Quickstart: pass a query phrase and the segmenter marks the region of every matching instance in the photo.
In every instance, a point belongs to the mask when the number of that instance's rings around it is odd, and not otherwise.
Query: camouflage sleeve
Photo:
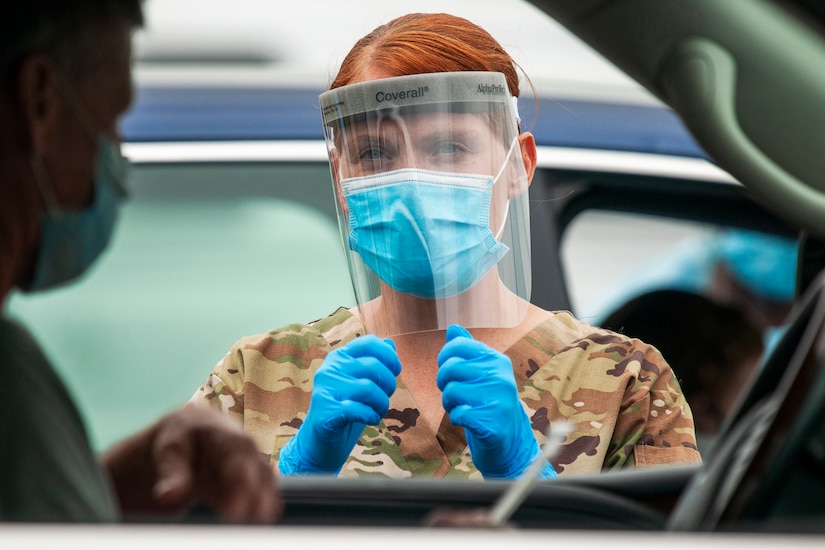
[[[189,401],[202,406],[211,407],[237,420],[254,440],[262,453],[276,465],[280,448],[296,433],[306,415],[311,395],[313,375],[329,351],[364,333],[360,322],[344,308],[339,308],[333,314],[307,324],[289,324],[262,334],[245,337],[236,342],[214,368],[204,383]]]
[[[227,353],[216,365],[205,381],[188,402],[190,403],[213,408],[237,420],[242,423],[244,412],[244,357],[241,350],[252,340],[253,341],[261,337],[245,337],[234,344]]]
[[[678,463],[700,462],[701,458],[697,449],[692,414],[672,370],[657,349],[638,340],[631,340],[627,343],[631,348],[628,357],[640,363],[639,371],[625,392],[613,436],[604,464],[606,470],[635,464],[639,467]]]

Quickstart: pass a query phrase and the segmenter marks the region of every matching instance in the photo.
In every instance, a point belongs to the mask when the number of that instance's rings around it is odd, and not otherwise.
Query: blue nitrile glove
[[[367,335],[358,338],[327,355],[314,377],[312,394],[306,418],[295,436],[282,448],[279,459],[279,470],[282,475],[318,474],[337,474],[350,454],[367,424],[378,424],[388,411],[389,399],[396,387],[396,376],[402,371],[393,340]]]
[[[437,386],[442,392],[442,404],[449,414],[452,424],[464,427],[473,462],[485,478],[517,478],[541,452],[532,430],[530,421],[521,404],[510,359],[482,342],[475,341],[467,330],[457,325],[451,325],[446,332],[446,344],[439,353],[438,364]],[[545,479],[558,477],[549,462],[540,475]]]

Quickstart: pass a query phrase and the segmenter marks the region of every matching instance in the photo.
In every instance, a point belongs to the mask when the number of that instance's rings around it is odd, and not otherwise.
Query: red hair
[[[488,32],[464,18],[443,13],[428,14],[414,13],[401,16],[377,28],[359,40],[346,56],[336,77],[330,86],[330,90],[352,83],[367,66],[382,69],[395,76],[441,72],[468,71],[484,71],[499,72],[505,75],[511,94],[516,97],[520,94],[516,64],[507,52]]]

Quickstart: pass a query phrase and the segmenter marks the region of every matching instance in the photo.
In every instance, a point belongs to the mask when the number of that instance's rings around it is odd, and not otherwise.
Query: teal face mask
[[[95,180],[95,193],[92,203],[83,210],[66,210],[58,206],[47,184],[43,167],[33,158],[34,171],[48,208],[42,215],[40,244],[31,282],[23,289],[27,292],[48,289],[70,281],[84,272],[104,250],[109,241],[115,225],[120,203],[125,195],[125,182],[128,170],[128,162],[120,153],[115,143],[107,136],[100,136],[96,159]]]
[[[411,169],[401,169],[376,175],[342,180],[342,186],[349,212],[350,229],[349,246],[379,278],[397,291],[425,299],[443,298],[459,294],[473,287],[508,252],[508,247],[496,240],[489,228],[489,211],[494,178],[489,176]]]

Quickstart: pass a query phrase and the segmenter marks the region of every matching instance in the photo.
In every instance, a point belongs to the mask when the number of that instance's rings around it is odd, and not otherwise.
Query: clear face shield
[[[403,76],[354,84],[328,91],[320,96],[340,226],[360,315],[369,332],[383,336],[441,329],[455,323],[471,328],[512,327],[522,321],[528,309],[530,293],[530,259],[528,182],[519,146],[516,109],[502,73],[458,72]]]

